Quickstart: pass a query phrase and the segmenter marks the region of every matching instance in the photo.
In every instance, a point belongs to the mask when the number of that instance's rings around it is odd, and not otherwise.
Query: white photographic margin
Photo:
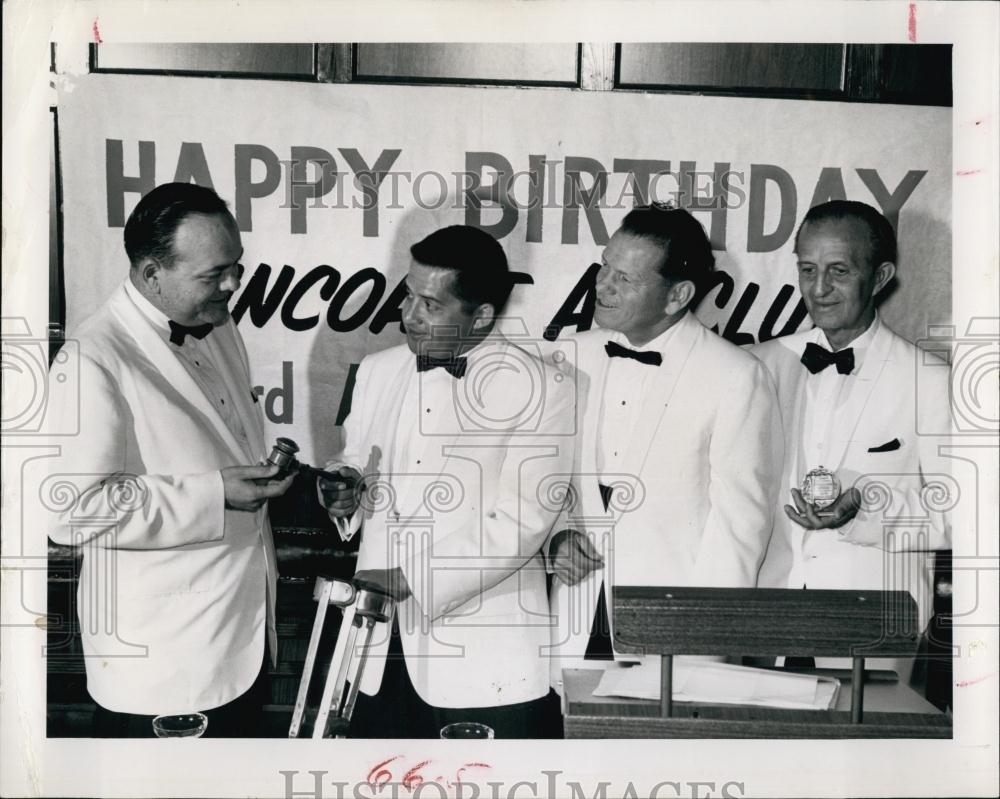
[[[998,318],[1000,59],[1000,6],[991,3],[893,2],[545,2],[296,2],[292,0],[148,0],[144,2],[11,2],[5,3],[3,34],[3,317],[23,317],[38,336],[48,322],[48,111],[52,101],[49,41],[57,41],[64,69],[86,71],[88,44],[98,32],[103,41],[513,41],[679,41],[908,42],[914,21],[917,42],[954,44],[953,177],[953,321],[960,336],[971,318]],[[452,763],[485,759],[492,767],[486,780],[503,783],[501,797],[520,780],[546,785],[545,771],[561,771],[559,795],[569,795],[568,780],[577,780],[586,796],[594,796],[601,781],[610,781],[606,796],[620,796],[630,782],[640,797],[666,779],[680,784],[688,797],[691,782],[713,783],[715,797],[726,782],[742,783],[741,796],[981,796],[996,795],[998,748],[996,453],[971,452],[980,469],[978,518],[955,518],[956,554],[978,552],[987,570],[955,573],[955,596],[977,610],[965,621],[982,625],[954,630],[964,656],[955,662],[955,734],[951,741],[846,740],[828,741],[717,740],[494,742],[456,749],[454,744],[430,741],[203,740],[198,743],[45,738],[44,627],[0,627],[0,794],[7,796],[285,796],[284,771],[298,771],[295,791],[311,791],[311,771],[323,771],[324,796],[335,796],[338,781],[347,797],[373,764],[399,753],[408,764],[432,757]],[[3,615],[14,605],[45,609],[45,579],[8,579],[19,564],[4,560]],[[20,535],[20,506],[13,474],[4,468],[3,537]]]

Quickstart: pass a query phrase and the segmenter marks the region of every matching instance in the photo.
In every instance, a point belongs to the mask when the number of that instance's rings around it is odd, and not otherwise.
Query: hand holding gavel
[[[257,511],[269,500],[282,495],[289,489],[294,477],[294,473],[281,471],[270,462],[258,465],[225,467],[221,471],[226,509],[252,512]]]
[[[363,477],[356,469],[343,465],[333,472],[323,470],[301,464],[294,458],[299,448],[293,440],[286,438],[278,438],[266,462],[280,468],[280,474],[287,474],[297,471],[303,473],[307,478],[315,475],[321,501],[331,519],[336,518],[348,517],[353,514],[359,504],[357,488]]]
[[[357,509],[359,502],[359,495],[358,486],[362,479],[362,475],[356,470],[347,466],[340,466],[335,473],[317,470],[317,483],[322,499],[322,503],[331,518],[341,518],[351,516]]]

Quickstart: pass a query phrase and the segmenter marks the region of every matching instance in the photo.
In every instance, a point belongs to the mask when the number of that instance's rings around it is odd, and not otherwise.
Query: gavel
[[[282,479],[299,466],[298,462],[295,456],[299,449],[298,445],[291,439],[283,437],[278,437],[266,462],[279,468],[279,473],[276,475],[277,479]]]
[[[301,463],[296,459],[296,455],[299,451],[299,447],[293,439],[279,436],[265,462],[278,467],[279,471],[275,478],[279,480],[296,471],[311,479],[321,477],[329,481],[344,483],[348,482],[344,475],[327,471]]]

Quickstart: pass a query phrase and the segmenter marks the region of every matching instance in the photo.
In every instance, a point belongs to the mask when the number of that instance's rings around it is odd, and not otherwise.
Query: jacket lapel
[[[580,489],[581,493],[579,512],[584,519],[601,519],[607,515],[602,505],[598,483],[598,464],[597,457],[598,435],[602,403],[610,360],[603,349],[605,338],[593,335],[584,345],[588,349],[580,352],[585,379],[589,381],[586,391],[585,407],[582,417],[582,429],[579,436],[580,456]]]
[[[849,443],[853,439],[873,390],[887,362],[891,340],[888,330],[881,322],[858,373],[852,377],[852,384],[846,401],[838,414],[843,420],[843,425],[839,429],[839,435],[832,440],[829,454],[831,465],[827,468],[842,468]]]
[[[786,457],[784,467],[786,484],[798,486],[805,471],[802,464],[803,456],[803,431],[806,400],[806,379],[809,373],[800,361],[806,343],[817,340],[818,331],[810,330],[782,341],[788,352],[788,356],[781,360],[776,377],[780,411],[783,427],[786,432]],[[783,501],[790,501],[790,497],[782,493]]]
[[[399,368],[393,371],[391,378],[378,392],[378,411],[372,415],[371,420],[373,428],[369,433],[369,440],[381,443],[382,455],[380,472],[383,480],[389,481],[393,486],[398,486],[394,472],[397,453],[397,425],[401,415],[409,379],[415,368],[414,355],[407,353]],[[403,509],[406,498],[401,494],[397,496],[397,509]],[[408,489],[412,482],[404,479],[403,483]]]
[[[151,323],[129,298],[122,285],[110,301],[110,306],[134,340],[139,350],[143,352],[168,383],[203,417],[206,422],[226,445],[237,462],[246,462],[248,456],[243,447],[227,427],[218,411],[210,401]]]

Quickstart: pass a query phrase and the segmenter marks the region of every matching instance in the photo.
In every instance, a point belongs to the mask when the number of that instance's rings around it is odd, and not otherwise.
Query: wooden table
[[[661,718],[659,701],[592,696],[602,674],[602,670],[568,669],[563,672],[564,682],[563,711],[566,738],[950,738],[953,734],[951,720],[910,688],[897,682],[866,681],[864,720],[859,724],[851,723],[850,705],[851,695],[850,673],[838,674],[842,684],[833,710],[794,710],[741,705],[702,704],[674,702],[672,718]],[[817,674],[829,673],[818,669]]]

